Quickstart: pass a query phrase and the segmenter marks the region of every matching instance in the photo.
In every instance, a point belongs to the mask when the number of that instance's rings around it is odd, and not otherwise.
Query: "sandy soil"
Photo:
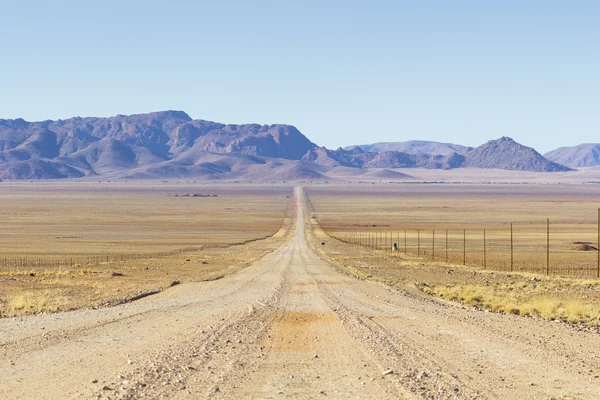
[[[369,245],[377,244],[378,249],[390,249],[392,240],[398,243],[399,249],[413,255],[425,255],[424,259],[447,262],[507,271],[511,269],[511,247],[514,271],[545,273],[547,265],[547,222],[550,221],[550,274],[591,278],[596,277],[597,253],[594,249],[598,241],[598,199],[600,195],[600,185],[544,185],[540,184],[514,185],[451,184],[439,185],[382,184],[378,185],[315,185],[305,188],[323,230],[334,236],[348,241],[360,236],[369,238]],[[587,251],[582,251],[578,247],[581,242],[593,246]],[[514,232],[511,243],[511,224]]]
[[[260,186],[182,183],[142,182],[85,183],[81,182],[3,182],[0,192],[0,317],[77,309],[115,304],[169,287],[174,282],[187,283],[217,279],[240,270],[281,245],[286,233],[286,212],[295,210],[290,198],[294,187],[280,185]]]
[[[311,228],[309,218],[304,218],[303,197],[298,189],[295,234],[280,247],[243,270],[216,281],[178,285],[155,296],[118,307],[0,320],[0,399],[27,398],[226,398],[337,398],[341,399],[432,398],[452,399],[495,398],[544,399],[600,398],[600,369],[600,336],[551,322],[481,312],[435,301],[419,294],[374,282],[362,281],[343,274],[321,259],[306,238],[306,228]]]

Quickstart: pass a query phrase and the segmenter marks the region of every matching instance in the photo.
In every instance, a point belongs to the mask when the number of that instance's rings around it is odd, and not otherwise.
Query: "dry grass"
[[[72,257],[84,265],[90,256],[167,252],[182,248],[232,244],[263,237],[278,230],[288,203],[286,196],[291,194],[291,188],[282,186],[264,187],[225,185],[205,185],[161,183],[1,183],[0,198],[0,260],[12,257],[27,257],[30,262],[49,260],[61,265]],[[214,194],[218,197],[173,197],[177,194]]]
[[[69,300],[59,292],[46,290],[42,292],[32,291],[27,291],[13,297],[9,301],[9,303],[7,315],[12,315],[47,312],[54,312],[67,309],[69,304]]]
[[[397,188],[385,189],[385,195],[378,193],[365,194],[361,188],[351,187],[347,189],[318,187],[308,190],[318,218],[311,218],[311,227],[308,231],[309,237],[315,248],[342,270],[362,279],[369,279],[419,290],[424,293],[490,311],[538,317],[600,327],[600,280],[554,275],[546,276],[535,273],[484,270],[482,264],[476,262],[467,266],[462,265],[462,255],[445,263],[443,252],[432,261],[431,255],[417,257],[415,253],[391,252],[343,242],[330,237],[330,233],[346,238],[361,229],[360,225],[372,221],[390,228],[402,227],[398,218],[392,212],[386,219],[376,211],[388,207],[401,207],[415,195],[407,192],[401,197]],[[503,188],[502,192],[506,194],[512,203],[484,187],[478,192],[477,188],[449,187],[449,196],[445,201],[439,188],[415,189],[423,208],[435,202],[447,201],[448,205],[437,218],[456,227],[461,219],[463,226],[473,226],[479,217],[493,229],[495,221],[502,219],[502,212],[506,212],[508,217],[522,215],[524,223],[532,224],[539,217],[552,212],[556,221],[563,221],[565,232],[578,226],[577,241],[591,240],[596,228],[596,220],[583,222],[583,214],[596,214],[597,206],[591,195],[600,189],[579,186],[581,193],[571,187],[566,190],[571,198],[560,188],[544,203],[539,197],[547,193],[548,187],[533,187],[525,189],[519,186],[515,188]],[[530,247],[519,261],[525,267],[530,260],[540,262],[541,257],[545,262],[545,251],[537,252]],[[584,252],[588,258],[584,261],[595,267],[595,253]],[[424,214],[414,217],[407,212],[403,217],[412,222],[414,218],[423,218]],[[318,224],[320,220],[327,229],[334,229],[325,233]],[[571,205],[569,209],[562,208],[566,197]],[[460,205],[454,210],[449,209],[452,203]],[[458,192],[464,192],[465,199],[461,199]],[[469,211],[462,205],[470,203]],[[536,242],[532,241],[528,246],[535,246]],[[519,190],[519,197],[513,194]]]
[[[574,249],[575,241],[597,245],[597,214],[600,185],[479,185],[450,184],[440,185],[384,184],[380,185],[357,185],[347,186],[325,185],[310,187],[306,190],[316,211],[322,228],[333,236],[350,241],[358,234],[370,238],[369,244],[373,244],[373,238],[378,237],[379,250],[388,249],[392,241],[398,243],[400,252],[430,260],[445,261],[461,265],[464,260],[463,248],[466,247],[466,264],[490,269],[511,270],[510,225],[513,222],[513,270],[518,271],[546,272],[546,219],[550,217],[550,272],[576,276],[595,276],[597,252]],[[448,234],[448,250],[446,253],[446,230]],[[466,229],[466,241],[462,240]],[[484,250],[484,228],[486,241]]]
[[[462,284],[461,285],[426,287],[422,287],[423,292],[435,295],[442,298],[493,311],[524,316],[536,316],[553,320],[561,320],[573,323],[583,323],[595,326],[600,326],[600,310],[597,304],[586,302],[580,297],[574,296],[563,299],[549,297],[553,289],[549,286],[544,289],[545,295],[540,296],[528,290],[527,286],[523,286],[518,290],[510,285],[494,287],[476,285]]]
[[[72,183],[0,183],[0,221],[0,258],[21,257],[43,261],[25,266],[3,267],[0,259],[0,317],[115,304],[142,294],[162,290],[177,281],[182,283],[215,279],[239,270],[276,247],[285,238],[294,209],[287,210],[293,188],[282,186],[264,187],[254,186],[147,183],[143,184],[123,183],[109,184]],[[146,258],[106,262],[104,256],[141,254],[148,254]],[[159,258],[154,254],[187,247],[198,250]],[[187,193],[216,194],[218,197],[173,197]],[[98,256],[95,263],[87,264],[89,255]]]

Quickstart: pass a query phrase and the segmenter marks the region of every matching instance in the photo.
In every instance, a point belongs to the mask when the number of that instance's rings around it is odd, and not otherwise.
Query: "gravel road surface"
[[[434,300],[414,292],[352,278],[323,261],[307,241],[305,232],[310,220],[306,219],[301,188],[296,189],[297,213],[293,237],[250,267],[216,281],[178,285],[154,296],[116,307],[0,320],[0,399],[126,398],[305,399],[496,399],[600,399],[600,336],[553,322],[483,312]]]

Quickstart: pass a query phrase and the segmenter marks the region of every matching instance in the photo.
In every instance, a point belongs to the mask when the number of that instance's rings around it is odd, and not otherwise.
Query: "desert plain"
[[[600,280],[597,276],[599,185],[591,181],[562,182],[521,176],[509,182],[447,179],[426,182],[304,182],[265,184],[169,182],[0,182],[0,398],[244,398],[471,399],[475,398],[592,399],[600,397]]]

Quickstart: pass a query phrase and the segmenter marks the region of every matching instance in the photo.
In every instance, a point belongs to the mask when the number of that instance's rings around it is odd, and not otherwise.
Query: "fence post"
[[[511,257],[510,266],[510,270],[512,273],[514,266],[514,261],[513,242],[513,223],[510,223],[510,249]]]
[[[487,256],[486,239],[486,229],[484,228],[483,232],[483,236],[484,254],[484,269],[487,269]]]
[[[418,251],[417,256],[420,257],[420,230],[417,230],[418,242]]]
[[[390,246],[388,248],[390,252],[392,251],[391,248],[391,239],[392,237],[391,232],[386,232],[386,246]],[[389,243],[387,239],[388,239],[388,234],[389,236],[389,240],[390,238]]]
[[[407,230],[405,230],[404,241],[404,253],[407,254]],[[600,236],[600,219],[599,221],[599,238]],[[600,250],[599,251],[599,266],[600,264]],[[600,217],[600,208],[599,210],[599,219]],[[599,247],[600,248],[600,244]]]
[[[433,230],[432,233],[432,261],[435,261],[435,230]]]
[[[464,230],[463,233],[463,265],[466,265],[466,230]]]
[[[550,220],[548,217],[547,222],[547,257],[546,274],[549,275],[550,255]]]

